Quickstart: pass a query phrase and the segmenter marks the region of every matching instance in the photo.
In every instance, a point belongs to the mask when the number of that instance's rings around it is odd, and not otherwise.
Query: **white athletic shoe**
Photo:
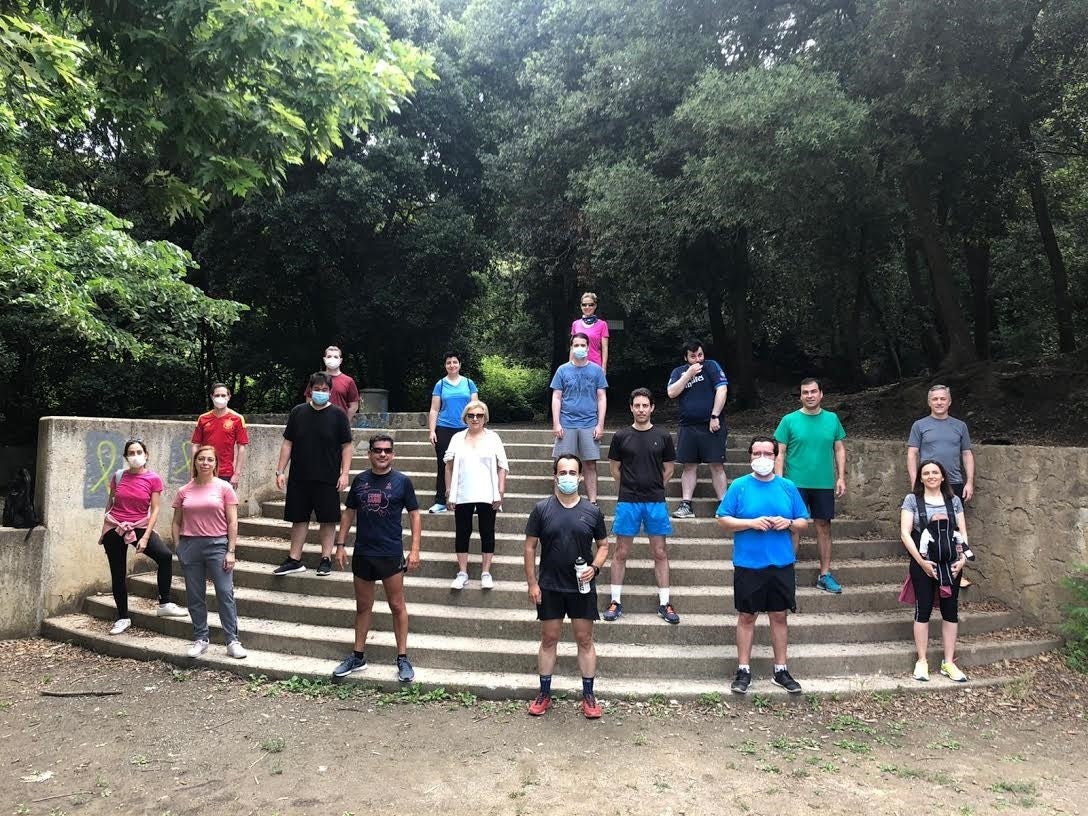
[[[111,635],[117,635],[121,634],[130,628],[132,624],[131,619],[127,618],[117,619],[109,633]]]
[[[240,659],[247,657],[247,652],[239,641],[233,641],[228,644],[226,650],[228,655],[233,658]]]
[[[463,590],[469,581],[469,575],[465,572],[458,572],[456,576],[451,583],[451,589],[458,590]]]
[[[491,589],[494,587],[494,583],[492,575],[488,572],[481,573],[481,589]]]
[[[193,658],[199,657],[207,651],[209,647],[209,641],[205,640],[195,640],[187,652],[188,657]]]
[[[156,614],[161,617],[185,617],[189,615],[187,609],[182,608],[171,602],[159,605]]]

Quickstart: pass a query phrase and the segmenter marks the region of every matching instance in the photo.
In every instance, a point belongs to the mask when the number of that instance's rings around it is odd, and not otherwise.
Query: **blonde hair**
[[[598,298],[596,293],[590,292],[584,292],[580,297],[580,301],[584,299],[588,298],[592,300],[594,305],[598,305]]]
[[[484,423],[489,422],[489,409],[485,403],[477,399],[469,402],[462,411],[461,417],[461,421],[467,424],[466,415],[471,411],[481,410],[484,415]]]
[[[194,480],[198,477],[197,464],[197,459],[201,451],[210,450],[215,457],[215,467],[213,471],[213,477],[218,477],[219,469],[218,454],[214,446],[206,444],[199,446],[192,456],[191,463],[191,475]]]

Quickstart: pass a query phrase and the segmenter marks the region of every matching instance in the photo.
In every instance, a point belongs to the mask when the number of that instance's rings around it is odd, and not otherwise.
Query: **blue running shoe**
[[[362,671],[367,668],[367,662],[365,657],[359,657],[352,653],[346,658],[333,670],[333,677],[346,677],[353,673]]]
[[[413,681],[415,676],[414,668],[406,656],[398,656],[397,660],[398,680],[403,683],[409,683]]]
[[[660,617],[670,624],[680,624],[680,618],[671,603],[667,603],[658,607],[658,613]]]
[[[820,575],[816,583],[816,587],[834,594],[841,594],[843,590],[841,586],[830,572]]]
[[[619,601],[612,600],[602,616],[604,621],[611,622],[615,621],[623,615],[623,610],[622,605]]]

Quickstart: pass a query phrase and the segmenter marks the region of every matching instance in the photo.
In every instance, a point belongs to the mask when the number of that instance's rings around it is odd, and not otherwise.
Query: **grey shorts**
[[[564,439],[556,439],[553,448],[553,459],[563,456],[573,454],[578,456],[583,462],[599,460],[601,448],[600,442],[593,438],[593,428],[578,429],[564,428]]]

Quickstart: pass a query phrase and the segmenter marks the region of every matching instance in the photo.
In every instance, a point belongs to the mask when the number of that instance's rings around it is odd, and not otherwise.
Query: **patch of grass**
[[[466,708],[475,706],[479,700],[473,693],[462,691],[453,695],[453,701]]]
[[[662,780],[655,780],[653,784],[656,792],[663,793],[671,789],[671,787],[669,783]]]
[[[1083,673],[1088,673],[1088,564],[1081,564],[1076,567],[1072,574],[1065,578],[1063,584],[1073,599],[1062,607],[1066,617],[1060,629],[1067,639],[1063,652],[1065,661],[1070,668]]]
[[[6,711],[12,708],[13,704],[11,701],[0,701],[0,711]]]
[[[867,754],[872,752],[872,747],[867,743],[858,742],[844,739],[833,743],[835,746],[854,754]]]
[[[895,696],[893,692],[889,691],[874,691],[871,695],[872,700],[882,706],[884,706],[892,702]]]
[[[957,812],[958,816],[974,816],[975,811],[972,807],[965,805],[961,806]]]
[[[764,763],[756,764],[756,769],[762,772],[776,775],[781,774],[781,770],[776,766]]]
[[[821,699],[819,695],[809,694],[804,697],[810,710],[814,713],[819,712],[821,705]]]
[[[715,707],[721,705],[723,701],[722,693],[718,692],[708,692],[700,695],[698,701],[701,706],[708,707]]]
[[[1027,758],[1024,754],[1018,753],[1016,754],[1010,755],[1003,758],[1005,762],[1018,762],[1022,763],[1027,761]]]
[[[1031,696],[1034,692],[1037,672],[1030,669],[1023,672],[1013,679],[1008,682],[1004,687],[1004,695],[1015,700],[1024,700]]]
[[[956,782],[954,778],[947,774],[942,772],[936,772],[928,776],[929,780],[938,785],[949,787],[956,787]]]
[[[740,753],[751,756],[758,754],[758,747],[754,741],[750,740],[746,740],[736,747]]]
[[[648,736],[644,733],[640,733],[635,735],[633,739],[633,744],[637,746],[645,746],[648,742]]]
[[[1038,790],[1037,785],[1033,782],[1018,782],[1000,781],[990,786],[989,791],[996,793],[1006,793],[1020,795],[1038,796]]]
[[[667,704],[668,700],[664,694],[654,694],[647,699],[647,704],[651,706],[662,706]]]
[[[940,740],[928,744],[926,748],[933,749],[942,749],[952,751],[958,751],[962,747],[961,743],[946,732],[942,735]]]
[[[902,779],[915,779],[924,777],[924,772],[920,770],[891,764],[882,764],[878,766],[882,773],[886,773]]]
[[[876,734],[876,729],[854,716],[845,714],[836,715],[827,727],[834,732],[838,732],[849,731],[855,733],[870,735]]]
[[[809,771],[804,768],[796,768],[791,771],[791,776],[798,779],[810,777]]]
[[[753,697],[753,705],[756,710],[762,712],[771,709],[773,705],[771,698],[768,696],[756,693]]]
[[[828,773],[839,773],[839,768],[835,764],[829,761],[821,761],[817,766],[822,770]]]
[[[275,754],[283,752],[286,746],[286,740],[282,737],[277,736],[275,737],[269,737],[261,740],[258,747],[263,751],[270,754]]]
[[[791,755],[802,750],[818,750],[819,746],[818,742],[814,739],[805,737],[797,738],[789,738],[784,736],[780,736],[772,740],[768,743],[769,747],[775,750]]]
[[[174,669],[171,675],[171,679],[175,682],[186,682],[191,678],[192,672],[188,670],[184,670]]]
[[[14,813],[18,816],[26,816],[26,814],[30,814],[31,812],[30,808],[26,805],[20,802],[16,807]]]
[[[151,763],[151,759],[146,755],[139,754],[132,756],[129,760],[130,764],[134,766],[143,767]]]

